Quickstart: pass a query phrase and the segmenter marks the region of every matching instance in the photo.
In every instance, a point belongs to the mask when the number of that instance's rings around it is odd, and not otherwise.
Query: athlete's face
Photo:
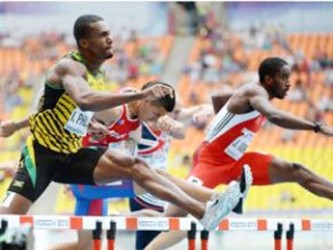
[[[284,99],[287,94],[288,91],[290,87],[289,77],[290,79],[291,70],[289,66],[288,65],[284,65],[276,74],[275,76],[271,78],[270,83],[271,81],[270,87],[270,91],[272,96],[280,99]]]
[[[93,55],[99,58],[103,59],[107,59],[112,58],[114,54],[113,47],[112,48],[113,41],[110,34],[110,29],[108,25],[107,25],[105,21],[100,21],[92,23],[91,22],[89,32],[90,36],[84,40],[88,41],[87,42],[87,48],[90,52]]]
[[[140,121],[149,122],[157,122],[158,119],[168,113],[164,107],[157,105],[149,101],[142,101],[140,105],[138,116],[138,117]]]

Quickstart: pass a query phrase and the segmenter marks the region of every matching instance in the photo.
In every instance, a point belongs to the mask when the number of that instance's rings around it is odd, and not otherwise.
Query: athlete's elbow
[[[89,99],[84,97],[81,97],[76,100],[76,102],[77,106],[83,111],[92,111],[93,107],[92,103]]]
[[[282,120],[282,116],[276,113],[272,113],[266,116],[266,117],[270,122],[274,124],[279,125],[283,119]]]

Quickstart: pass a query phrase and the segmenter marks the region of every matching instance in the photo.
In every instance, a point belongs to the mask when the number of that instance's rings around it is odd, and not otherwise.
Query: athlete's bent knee
[[[306,168],[304,166],[298,163],[291,163],[292,167],[294,170],[295,171],[297,171],[303,168]]]
[[[299,165],[301,164],[289,162],[287,163],[286,164],[286,168],[289,174],[289,179],[290,177],[291,181],[297,182],[299,169],[303,166]]]
[[[308,172],[306,168],[306,167],[301,164],[297,163],[291,163],[292,167],[291,165],[292,171],[292,175],[294,179],[294,181],[299,183],[302,184],[303,184],[310,180],[309,179],[310,176],[306,174],[304,174]]]
[[[150,179],[151,174],[151,170],[149,166],[142,160],[135,157],[134,162],[132,169],[132,173],[133,177],[139,178],[142,182],[143,181],[146,179]]]
[[[134,164],[142,164],[144,166],[149,168],[149,166],[146,161],[137,157],[134,157],[133,160]]]

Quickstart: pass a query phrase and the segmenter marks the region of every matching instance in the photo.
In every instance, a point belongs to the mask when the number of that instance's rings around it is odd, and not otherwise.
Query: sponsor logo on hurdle
[[[160,220],[152,220],[155,218],[151,218],[143,219],[145,218],[140,218],[138,221],[138,230],[168,230],[169,228],[169,223],[167,219],[163,220],[159,219]]]
[[[316,231],[332,231],[333,229],[333,222],[323,221],[312,221],[311,226],[311,230]]]
[[[69,220],[67,219],[53,218],[55,219],[49,218],[35,218],[34,221],[34,227],[40,229],[48,229],[52,228],[57,229],[68,229],[70,226]]]
[[[226,231],[267,231],[268,229],[267,220],[265,219],[255,219],[249,218],[251,219],[225,219],[221,222],[219,226],[219,230]]]
[[[229,224],[230,230],[256,230],[258,229],[257,222],[255,221],[230,221]]]

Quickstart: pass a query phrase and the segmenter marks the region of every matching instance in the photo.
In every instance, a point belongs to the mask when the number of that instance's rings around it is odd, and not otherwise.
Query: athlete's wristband
[[[317,133],[320,131],[322,124],[319,122],[315,122],[314,124],[315,126],[314,125],[313,130],[316,134]]]

